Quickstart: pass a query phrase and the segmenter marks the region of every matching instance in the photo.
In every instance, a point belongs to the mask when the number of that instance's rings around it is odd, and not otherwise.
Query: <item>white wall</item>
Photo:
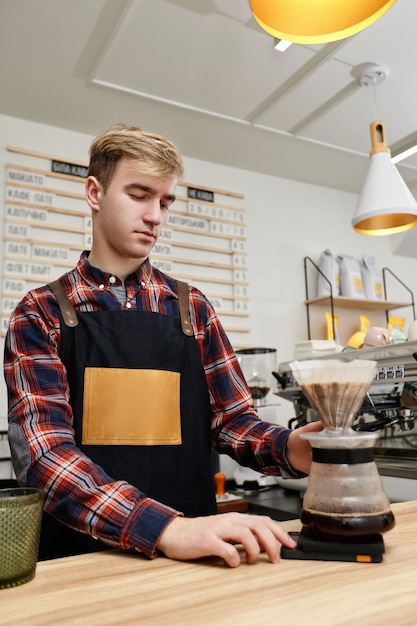
[[[357,196],[352,194],[201,161],[184,156],[187,182],[244,193],[247,216],[248,263],[251,303],[251,331],[247,341],[253,345],[277,348],[279,362],[291,359],[294,344],[307,338],[303,259],[307,255],[316,260],[324,249],[330,248],[334,254],[344,253],[359,257],[363,254],[375,255],[377,266],[389,266],[413,291],[417,291],[417,260],[392,254],[390,237],[369,237],[353,233],[350,222]],[[0,188],[4,188],[5,164],[14,160],[6,148],[10,145],[74,159],[87,161],[91,137],[81,134],[0,115]],[[0,429],[6,428],[6,390],[1,376],[0,383]],[[0,260],[3,256],[3,220],[0,218]],[[291,414],[291,406],[280,408],[281,417],[279,421],[285,421],[287,414]]]
[[[356,203],[356,195],[348,193],[217,165],[190,159],[186,159],[186,177],[208,185],[213,184],[242,192],[245,196],[248,223],[249,275],[251,299],[252,325],[251,344],[278,348],[279,361],[291,359],[294,343],[307,338],[303,258],[308,255],[317,261],[321,251],[329,247],[334,254],[345,253],[359,258],[364,254],[375,256],[377,267],[388,266],[415,292],[417,288],[417,260],[393,255],[391,248],[391,237],[373,237],[356,234],[351,227],[350,222]],[[400,301],[408,301],[408,296],[403,291]]]

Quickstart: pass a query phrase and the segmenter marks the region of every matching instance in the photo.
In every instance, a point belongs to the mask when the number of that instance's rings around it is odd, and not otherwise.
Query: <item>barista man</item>
[[[5,344],[5,377],[8,389],[9,437],[14,468],[19,484],[42,488],[45,493],[45,516],[41,558],[99,550],[110,547],[140,551],[151,558],[160,552],[171,558],[188,560],[210,555],[220,556],[232,567],[241,561],[234,544],[243,544],[248,563],[255,561],[260,551],[265,551],[272,562],[279,560],[279,543],[294,548],[294,541],[270,518],[234,513],[217,515],[211,464],[211,448],[266,474],[299,477],[309,472],[312,451],[300,432],[320,429],[319,423],[292,431],[259,420],[236,357],[211,304],[199,290],[178,282],[153,267],[148,257],[167,218],[183,168],[182,160],[171,141],[135,127],[115,125],[96,138],[90,149],[90,162],[86,186],[86,200],[92,212],[93,240],[91,252],[83,252],[76,267],[51,285],[34,289],[23,298],[11,317]]]

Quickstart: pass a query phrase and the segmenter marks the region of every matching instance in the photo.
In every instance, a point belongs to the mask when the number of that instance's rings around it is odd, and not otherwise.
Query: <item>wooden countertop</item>
[[[197,562],[178,562],[160,557],[151,561],[141,556],[110,551],[40,562],[34,580],[19,587],[0,591],[0,624],[42,626],[46,624],[98,626],[136,624],[182,626],[232,624],[242,626],[266,623],[282,626],[339,626],[343,625],[380,626],[391,623],[401,626],[415,626],[417,618],[417,588],[415,577],[417,566],[417,501],[391,505],[397,521],[395,528],[384,535],[385,553],[382,563],[369,564],[361,563],[282,560],[279,564],[271,565],[263,555],[255,565],[243,564],[232,570],[215,557]],[[300,521],[281,522],[285,530],[299,530]]]

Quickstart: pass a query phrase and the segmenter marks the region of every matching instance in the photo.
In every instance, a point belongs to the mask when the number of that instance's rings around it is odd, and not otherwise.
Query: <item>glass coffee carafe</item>
[[[373,455],[373,449],[378,433],[355,432],[351,426],[359,408],[376,373],[375,361],[357,360],[346,362],[339,360],[313,361],[308,361],[296,361],[290,364],[294,376],[324,426],[323,431],[300,435],[309,441],[312,447],[312,465],[304,498],[301,519],[304,526],[315,531],[339,535],[366,535],[385,532],[396,524]]]

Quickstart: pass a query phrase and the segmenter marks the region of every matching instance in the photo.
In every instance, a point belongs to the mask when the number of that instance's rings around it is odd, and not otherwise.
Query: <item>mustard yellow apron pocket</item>
[[[85,371],[84,382],[82,444],[90,445],[181,445],[180,392],[180,374],[176,372],[158,370],[114,368],[96,368],[88,367]]]

